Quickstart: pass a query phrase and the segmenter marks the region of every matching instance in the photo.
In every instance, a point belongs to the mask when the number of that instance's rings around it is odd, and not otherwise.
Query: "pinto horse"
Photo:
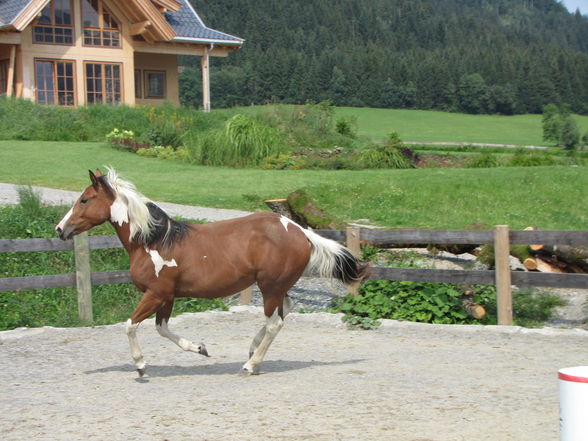
[[[175,221],[161,209],[138,192],[133,184],[120,178],[114,170],[109,169],[107,174],[89,172],[91,183],[56,227],[56,231],[61,239],[66,240],[107,221],[111,223],[130,258],[130,272],[133,283],[145,294],[126,324],[132,357],[140,376],[145,374],[145,362],[136,335],[138,325],[151,315],[156,313],[156,328],[160,335],[169,339],[184,350],[208,356],[204,344],[197,345],[171,332],[168,323],[176,297],[218,298],[232,295],[257,282],[262,294],[266,323],[255,337],[250,347],[249,360],[244,364],[241,373],[246,375],[259,374],[260,365],[270,345],[283,325],[285,316],[292,310],[292,302],[287,293],[307,269],[322,276],[336,278],[347,284],[362,280],[366,275],[366,268],[344,247],[336,242],[322,237],[287,218],[274,213],[258,213],[240,218],[199,225]]]

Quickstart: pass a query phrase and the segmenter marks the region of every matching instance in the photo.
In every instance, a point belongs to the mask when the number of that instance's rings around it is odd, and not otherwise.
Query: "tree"
[[[570,115],[567,115],[562,118],[561,127],[561,131],[560,135],[559,144],[566,149],[569,150],[576,148],[579,143],[580,139],[580,133],[577,125],[575,121]]]
[[[465,113],[476,114],[486,113],[488,100],[487,89],[486,84],[482,76],[478,73],[464,75],[461,78],[458,87],[458,95],[459,109]]]
[[[561,124],[558,107],[555,104],[551,103],[543,107],[542,125],[543,135],[543,140],[557,144],[560,138]]]

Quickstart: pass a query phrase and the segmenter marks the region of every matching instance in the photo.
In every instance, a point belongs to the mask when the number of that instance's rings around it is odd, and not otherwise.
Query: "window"
[[[33,42],[36,43],[73,45],[73,25],[71,0],[52,0],[41,12],[39,17],[35,21],[33,25]]]
[[[8,63],[4,60],[0,60],[0,95],[6,93],[7,91],[7,87],[8,73],[7,75],[8,67],[7,69]]]
[[[143,95],[142,88],[141,74],[141,70],[137,69],[135,69],[134,74],[135,95],[136,100],[137,99],[141,99]]]
[[[82,0],[83,27],[83,39],[84,45],[90,46],[111,47],[121,47],[119,26],[113,15],[104,4],[103,0]]]
[[[115,104],[121,102],[122,94],[121,79],[122,68],[121,64],[115,63],[95,63],[85,63],[86,89],[87,104]]]
[[[165,92],[166,76],[164,71],[145,71],[145,98],[165,98]]]
[[[52,60],[41,60],[35,59],[35,66],[36,102],[42,104],[68,106],[75,106],[75,100],[74,61]]]

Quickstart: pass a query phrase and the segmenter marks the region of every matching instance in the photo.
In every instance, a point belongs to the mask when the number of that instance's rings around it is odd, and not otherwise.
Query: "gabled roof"
[[[239,46],[243,44],[243,39],[224,33],[206,27],[188,0],[126,0],[118,4],[133,22],[144,21],[149,21],[148,34],[149,39],[155,41],[168,41]],[[41,9],[47,4],[49,0],[0,0],[0,30],[4,29],[20,31],[30,23]],[[160,8],[166,11],[161,15]]]
[[[176,0],[181,6],[176,13],[168,12],[164,14],[167,20],[177,34],[173,41],[203,43],[212,43],[230,45],[242,45],[244,40],[238,37],[214,30],[205,25],[188,0]]]

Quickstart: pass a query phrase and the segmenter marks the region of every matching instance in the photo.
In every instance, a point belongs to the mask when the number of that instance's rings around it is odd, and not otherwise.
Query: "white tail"
[[[365,278],[366,267],[360,264],[360,263],[347,248],[332,240],[323,237],[307,229],[302,229],[311,244],[312,248],[310,260],[306,268],[306,273],[316,272],[319,276],[329,278],[336,278],[347,284]]]

